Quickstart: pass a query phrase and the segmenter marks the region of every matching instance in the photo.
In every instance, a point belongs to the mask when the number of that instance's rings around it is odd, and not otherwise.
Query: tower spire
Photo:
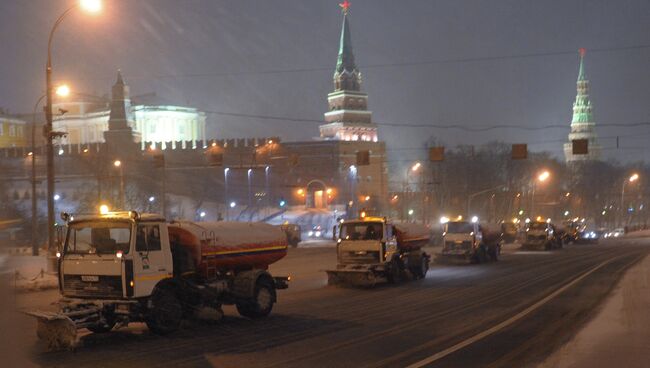
[[[320,126],[320,135],[322,139],[336,140],[377,142],[377,127],[372,121],[372,113],[368,110],[367,95],[361,91],[361,74],[357,68],[352,49],[351,35],[348,16],[350,4],[349,0],[345,0],[339,5],[343,14],[343,19],[340,37],[337,63],[333,78],[334,84],[334,91],[328,95],[329,110],[325,114],[326,124]]]
[[[578,81],[583,81],[586,79],[584,69],[584,57],[586,53],[586,49],[584,48],[580,48],[579,50],[580,60],[578,77]]]
[[[584,59],[586,52],[585,48],[580,48],[579,53],[580,59],[578,77],[576,85],[577,92],[573,107],[573,113],[570,128],[569,141],[564,145],[565,157],[567,162],[594,160],[598,160],[600,157],[601,149],[598,143],[595,128],[592,105],[589,94],[590,83],[585,74]],[[584,139],[588,140],[588,154],[584,155],[573,155],[572,142],[575,140],[582,140]]]

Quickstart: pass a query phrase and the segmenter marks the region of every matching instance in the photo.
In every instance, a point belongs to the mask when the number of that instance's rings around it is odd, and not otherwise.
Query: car
[[[621,237],[625,234],[625,230],[622,228],[617,228],[604,234],[604,237],[607,238],[616,238]]]
[[[321,225],[316,225],[310,230],[309,230],[307,234],[309,238],[319,239],[323,237],[325,235],[325,231],[323,229]]]

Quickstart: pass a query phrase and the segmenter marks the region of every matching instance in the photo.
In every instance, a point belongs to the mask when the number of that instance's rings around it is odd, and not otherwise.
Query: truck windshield
[[[367,223],[342,223],[340,230],[340,238],[346,240],[381,240],[383,236],[383,228],[382,223],[378,222],[371,222]]]
[[[467,222],[450,222],[446,224],[446,232],[449,233],[470,233],[474,231],[474,229],[473,224],[471,224]]]
[[[114,254],[119,251],[123,253],[128,253],[130,247],[131,229],[131,222],[105,221],[101,222],[84,222],[71,224],[65,246],[65,253],[76,254]]]
[[[543,231],[547,229],[547,223],[543,222],[534,222],[529,224],[529,230],[532,230]]]

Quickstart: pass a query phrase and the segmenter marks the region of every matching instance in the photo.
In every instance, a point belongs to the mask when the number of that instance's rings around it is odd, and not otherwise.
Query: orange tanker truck
[[[161,216],[130,211],[88,216],[63,216],[67,224],[67,234],[63,248],[58,254],[59,284],[62,296],[60,312],[28,312],[39,320],[39,336],[46,339],[49,347],[58,348],[75,345],[77,329],[84,328],[97,333],[110,331],[115,325],[123,326],[131,322],[145,322],[151,331],[158,334],[166,334],[178,329],[183,319],[193,317],[215,320],[222,317],[221,305],[234,305],[242,316],[255,319],[268,315],[277,299],[276,290],[288,288],[288,277],[273,277],[268,270],[268,266],[284,257],[287,251],[287,236],[277,227],[262,223],[240,223],[168,222]]]
[[[339,223],[337,234],[337,269],[327,270],[329,285],[373,286],[377,282],[385,281],[395,283],[405,279],[420,279],[425,277],[429,267],[430,256],[421,249],[430,242],[430,229],[424,225],[409,223],[393,223],[385,218],[375,217],[364,217],[354,220],[345,220]]]

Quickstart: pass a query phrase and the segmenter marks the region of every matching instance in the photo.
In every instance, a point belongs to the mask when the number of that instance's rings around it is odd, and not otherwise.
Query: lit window
[[[9,136],[12,137],[16,136],[16,126],[14,125],[9,125]]]
[[[359,140],[359,136],[356,134],[355,133],[352,137],[353,142],[354,141],[358,141]]]

